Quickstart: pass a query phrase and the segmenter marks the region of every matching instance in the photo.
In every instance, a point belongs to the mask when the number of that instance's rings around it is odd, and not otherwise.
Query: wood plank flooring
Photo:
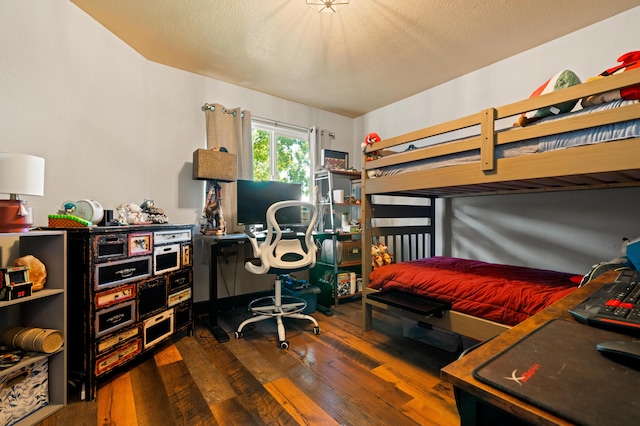
[[[334,315],[313,314],[320,324],[321,335],[313,335],[310,322],[295,320],[285,321],[290,348],[283,350],[278,348],[275,321],[262,322],[245,331],[243,339],[231,338],[228,342],[218,343],[198,320],[193,337],[183,333],[161,346],[126,370],[113,375],[100,382],[95,401],[78,401],[78,390],[70,389],[68,406],[39,424],[39,426],[89,425],[94,424],[101,426],[215,425],[459,425],[451,384],[441,381],[438,370],[455,359],[457,355],[402,337],[402,320],[380,312],[374,312],[374,331],[364,332],[361,327],[361,302],[356,300],[333,309]],[[249,313],[243,308],[220,313],[219,323],[231,332]]]

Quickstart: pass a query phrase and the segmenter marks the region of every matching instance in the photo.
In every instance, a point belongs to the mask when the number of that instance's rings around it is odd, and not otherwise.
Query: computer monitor
[[[237,180],[237,219],[239,225],[244,225],[247,230],[255,225],[266,225],[266,212],[269,207],[276,202],[290,200],[301,200],[301,184],[297,184],[271,181],[263,181]],[[281,227],[286,226],[294,227],[302,223],[300,207],[289,207],[278,211],[276,219]]]

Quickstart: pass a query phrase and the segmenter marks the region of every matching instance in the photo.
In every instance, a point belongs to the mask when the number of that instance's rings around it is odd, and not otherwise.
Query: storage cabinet
[[[0,329],[13,326],[34,327],[60,330],[65,338],[62,347],[54,353],[33,353],[33,356],[25,357],[16,364],[0,370],[0,377],[5,378],[18,375],[23,370],[36,369],[42,376],[37,378],[33,377],[41,387],[42,380],[46,380],[48,388],[48,404],[27,415],[16,425],[30,425],[41,421],[67,404],[67,357],[68,349],[67,340],[66,289],[67,283],[66,232],[59,231],[34,231],[23,233],[0,233],[0,263],[4,266],[10,266],[16,258],[27,255],[33,255],[45,265],[47,273],[44,289],[34,292],[29,296],[8,301],[0,301]],[[0,408],[0,420],[5,420],[8,413]],[[2,392],[6,395],[6,383],[3,378]],[[17,400],[25,398],[25,392]]]
[[[193,328],[192,289],[193,272],[192,267],[193,225],[157,225],[111,226],[67,229],[68,236],[69,306],[68,366],[70,377],[82,387],[86,399],[95,399],[96,386],[101,377],[121,367],[177,332],[184,331],[191,335]]]

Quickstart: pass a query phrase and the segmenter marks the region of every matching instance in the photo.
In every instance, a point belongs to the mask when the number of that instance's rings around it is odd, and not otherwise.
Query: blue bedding
[[[592,128],[539,138],[538,143],[538,152],[550,151],[575,146],[606,142],[631,138],[640,137],[640,119],[636,119],[627,122],[617,123]],[[547,122],[553,120],[559,120],[574,116],[589,114],[594,112],[612,109],[622,106],[631,104],[637,101],[621,100],[614,101],[581,109],[577,111],[555,117],[550,117],[539,121],[539,123]]]
[[[503,145],[496,147],[495,157],[499,159],[555,150],[576,146],[608,142],[618,140],[640,137],[640,118],[628,121],[554,135]],[[468,152],[459,153],[401,164],[368,171],[369,178],[397,175],[406,172],[444,167],[480,161],[480,150],[476,149]],[[581,109],[570,113],[545,118],[536,122],[533,126],[548,122],[620,107],[638,102],[631,100],[618,100]]]

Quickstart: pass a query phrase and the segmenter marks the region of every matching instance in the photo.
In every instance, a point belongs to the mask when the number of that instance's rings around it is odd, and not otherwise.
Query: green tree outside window
[[[253,127],[252,132],[253,170],[253,179],[261,181],[269,180],[292,183],[298,183],[302,185],[302,193],[303,199],[309,199],[310,191],[310,146],[308,140],[294,137],[286,136],[275,131]]]

